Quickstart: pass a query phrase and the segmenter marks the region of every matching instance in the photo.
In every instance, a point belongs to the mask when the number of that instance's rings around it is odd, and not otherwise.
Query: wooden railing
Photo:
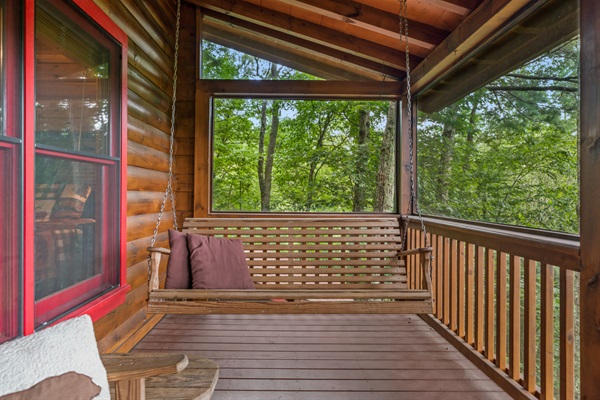
[[[516,398],[565,399],[577,398],[579,394],[576,370],[579,319],[577,301],[580,262],[578,237],[528,229],[514,228],[488,224],[474,224],[441,219],[425,218],[429,244],[433,249],[432,275],[434,304],[434,315],[422,316],[511,395]],[[425,242],[419,222],[414,219],[409,222],[408,247],[424,246]],[[416,260],[408,261],[409,282],[417,282],[419,278]]]

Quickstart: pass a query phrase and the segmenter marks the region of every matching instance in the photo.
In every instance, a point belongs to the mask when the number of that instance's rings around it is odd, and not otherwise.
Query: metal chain
[[[423,218],[419,206],[415,187],[414,168],[414,142],[413,135],[414,131],[413,126],[414,123],[413,118],[410,69],[409,34],[408,27],[407,0],[401,0],[401,5],[402,9],[400,15],[400,38],[404,37],[405,45],[406,69],[407,112],[409,141],[409,162],[410,184],[410,196],[409,209],[407,213],[409,216],[415,210],[418,215],[425,242],[425,247],[429,247],[429,241]],[[407,217],[404,242],[406,243],[408,228],[408,219]]]
[[[179,43],[180,24],[181,12],[181,0],[177,0],[176,23],[174,55],[173,80],[173,84],[171,110],[171,122],[169,148],[169,158],[168,162],[169,170],[168,174],[167,187],[163,196],[159,214],[157,220],[150,246],[153,247],[156,241],[159,227],[163,216],[167,198],[170,196],[172,207],[174,222],[173,224],[176,231],[178,227],[176,212],[174,191],[172,186],[173,170],[174,141],[175,129],[176,102],[177,88],[178,65]]]

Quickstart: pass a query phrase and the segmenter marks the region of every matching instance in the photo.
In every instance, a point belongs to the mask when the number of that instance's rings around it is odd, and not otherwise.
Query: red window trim
[[[100,318],[124,302],[126,293],[130,288],[126,281],[126,210],[127,154],[127,69],[128,37],[96,4],[88,0],[73,0],[74,4],[101,27],[121,45],[120,58],[122,74],[114,79],[120,79],[119,85],[121,106],[120,110],[113,110],[113,115],[119,118],[121,135],[119,143],[114,143],[114,154],[120,157],[120,175],[119,240],[120,259],[119,278],[119,287],[62,316],[59,321],[82,314],[89,314],[94,321]],[[24,8],[24,85],[23,89],[24,109],[24,126],[23,145],[24,169],[23,173],[24,187],[24,221],[23,232],[24,244],[33,243],[35,222],[34,208],[35,158],[35,41],[35,0],[25,0]],[[26,245],[23,257],[24,268],[22,294],[23,292],[23,335],[32,334],[35,329],[34,248]]]

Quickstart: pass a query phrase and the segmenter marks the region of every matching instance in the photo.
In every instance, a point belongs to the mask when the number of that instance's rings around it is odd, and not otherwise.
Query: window
[[[304,100],[232,99],[215,98],[213,102],[213,180],[212,205],[213,211],[329,212],[395,212],[396,124],[396,101]]]
[[[0,127],[0,252],[0,342],[35,330],[74,314],[87,313],[96,319],[123,302],[128,288],[125,281],[125,181],[126,73],[127,37],[99,8],[89,1],[42,0],[0,1],[1,22],[0,37],[1,50],[0,71],[3,94],[0,101],[2,123]]]
[[[21,167],[22,131],[19,117],[22,111],[17,100],[17,94],[20,88],[21,64],[18,48],[20,41],[20,34],[9,34],[19,27],[14,21],[18,21],[19,9],[9,2],[0,1],[0,85],[4,94],[0,99],[0,178],[0,247],[0,343],[17,336],[20,331],[20,315],[19,278],[22,259],[21,255],[22,235],[21,223],[23,215],[19,210],[22,203],[21,181]]]
[[[212,98],[212,212],[395,212],[396,138],[397,101],[335,100],[305,100],[246,98]],[[314,76],[204,40],[202,49],[203,79],[307,81],[319,80]]]
[[[119,232],[120,176],[120,147],[119,92],[120,46],[75,10],[59,1],[37,0],[36,5],[35,58],[35,245],[35,326],[41,325],[119,285],[120,243],[113,234]]]
[[[487,222],[516,225],[574,233],[579,232],[578,195],[579,45],[577,38],[567,41],[511,72],[439,111],[419,115],[419,164],[418,177],[420,202],[423,212],[436,215]]]

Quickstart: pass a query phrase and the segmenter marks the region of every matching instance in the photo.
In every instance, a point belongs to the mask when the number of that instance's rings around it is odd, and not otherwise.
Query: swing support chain
[[[149,247],[154,247],[157,237],[159,228],[164,212],[167,200],[169,197],[172,205],[173,221],[174,230],[178,230],[178,226],[175,201],[175,197],[172,183],[173,179],[174,140],[175,132],[176,103],[177,93],[178,65],[179,45],[181,10],[181,0],[177,0],[176,17],[175,42],[174,47],[173,76],[173,80],[171,104],[171,120],[169,141],[168,174],[167,185],[163,195],[161,204],[153,234]],[[148,260],[148,280],[150,280],[150,273],[151,259],[149,255]]]

